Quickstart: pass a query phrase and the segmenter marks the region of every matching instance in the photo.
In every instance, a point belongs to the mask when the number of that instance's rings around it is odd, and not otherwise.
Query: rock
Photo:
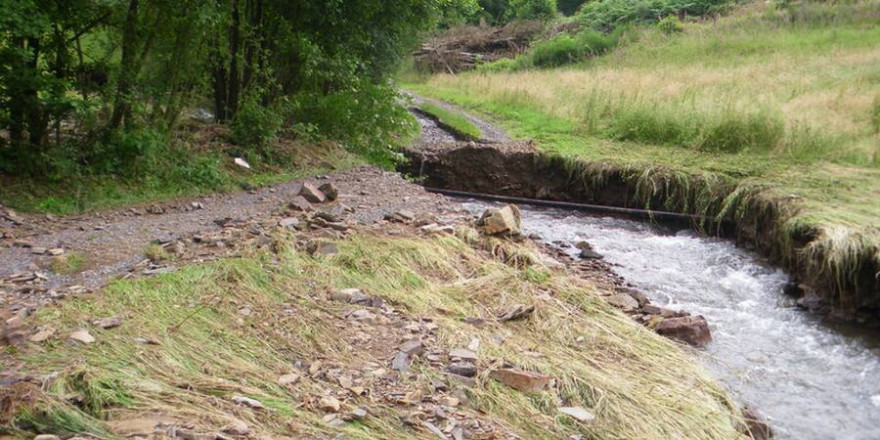
[[[516,205],[511,204],[499,209],[495,208],[486,209],[478,221],[478,224],[484,233],[490,235],[509,235],[513,236],[522,234],[521,213],[519,209]]]
[[[413,339],[404,343],[399,347],[399,351],[405,353],[409,356],[413,356],[418,355],[424,352],[424,346],[421,340],[417,339]]]
[[[364,309],[360,309],[354,311],[348,315],[348,319],[351,319],[356,321],[365,322],[369,322],[371,323],[377,321],[377,316],[369,311]]]
[[[460,399],[450,396],[444,396],[439,399],[438,403],[441,405],[451,407],[457,407],[460,403]]]
[[[295,211],[307,212],[313,210],[311,203],[305,198],[299,195],[293,197],[288,204],[288,208]]]
[[[330,396],[325,396],[320,400],[319,404],[319,408],[323,411],[332,413],[336,413],[340,410],[341,404],[339,400],[334,397]]]
[[[450,358],[457,358],[464,361],[476,361],[478,358],[477,354],[470,350],[458,348],[451,350],[449,354]]]
[[[512,308],[498,318],[502,322],[511,321],[523,319],[531,315],[535,310],[535,306],[533,305],[527,307],[521,304],[515,304]]]
[[[301,374],[297,373],[291,373],[285,374],[280,376],[277,380],[277,384],[283,387],[294,384],[301,378]]]
[[[224,433],[236,436],[247,436],[250,432],[249,426],[244,422],[235,418],[231,423],[220,428],[220,431]]]
[[[407,223],[411,222],[415,220],[416,216],[413,212],[406,210],[401,210],[387,215],[386,214],[385,219],[389,221],[401,223]]]
[[[95,342],[95,338],[85,329],[81,329],[71,333],[68,338],[75,341],[85,344],[90,344]]]
[[[279,226],[283,228],[290,229],[296,229],[300,226],[301,222],[298,218],[291,217],[285,218],[279,221]]]
[[[562,413],[571,417],[580,422],[585,423],[589,423],[595,420],[595,415],[588,411],[582,407],[561,407],[557,409]]]
[[[104,318],[97,319],[92,321],[92,324],[103,329],[110,329],[115,328],[121,326],[123,322],[123,318],[117,316],[112,317]]]
[[[494,370],[490,373],[490,377],[512,388],[522,392],[527,392],[540,391],[546,388],[551,381],[551,377],[537,373],[508,368]]]
[[[398,351],[395,356],[392,360],[391,369],[394,371],[404,372],[408,371],[409,365],[409,355],[402,351]]]
[[[336,301],[354,304],[364,303],[371,299],[366,295],[359,289],[355,288],[351,288],[349,289],[345,289],[338,291],[333,292],[331,295],[331,300]]]
[[[194,210],[200,210],[204,209],[204,205],[200,202],[195,201],[190,203],[190,208]]]
[[[642,312],[651,315],[658,315],[664,318],[670,318],[679,316],[678,312],[673,310],[652,305],[648,304],[650,305],[646,305],[642,308]]]
[[[327,200],[333,201],[337,199],[338,195],[338,191],[336,187],[331,182],[327,182],[320,185],[317,189],[320,191],[326,196]]]
[[[638,301],[633,298],[629,295],[624,293],[617,293],[605,298],[606,302],[615,307],[620,309],[625,312],[631,312],[639,308]]]
[[[329,255],[338,253],[338,248],[334,243],[320,240],[316,240],[310,242],[307,248],[308,253],[312,255]]]
[[[59,437],[55,435],[47,434],[43,434],[35,436],[33,440],[59,440]]]
[[[298,195],[301,196],[309,202],[312,203],[324,203],[327,199],[326,195],[313,185],[307,182],[302,185]]]
[[[368,412],[365,408],[359,407],[351,412],[348,417],[352,420],[365,420],[368,416]]]
[[[740,431],[745,434],[750,438],[754,440],[770,440],[774,437],[774,433],[770,427],[754,409],[750,407],[745,407],[741,410],[745,425],[740,427]]]
[[[147,213],[155,215],[160,215],[165,213],[165,209],[162,206],[158,205],[150,205],[146,210]]]
[[[637,301],[639,307],[644,307],[650,304],[650,300],[647,295],[642,292],[635,289],[631,289],[627,288],[623,293],[627,294],[635,300]]]
[[[703,347],[711,341],[711,336],[707,321],[703,316],[688,316],[686,317],[668,318],[660,322],[655,328],[656,332],[666,337],[684,342],[696,347]]]
[[[810,291],[800,298],[795,303],[800,307],[814,313],[825,314],[829,312],[831,308],[827,301],[811,291]]]
[[[237,404],[245,406],[256,409],[261,409],[265,408],[263,404],[255,399],[240,395],[237,394],[232,397],[232,401]]]
[[[14,240],[13,245],[15,247],[30,248],[34,247],[32,242],[25,240],[18,239],[20,240]]]
[[[583,249],[578,254],[579,258],[587,260],[601,259],[605,257],[592,249]]]
[[[239,158],[237,157],[235,158],[234,159],[234,163],[239,166],[248,169],[252,168],[251,167],[248,162],[246,162],[243,158]]]
[[[477,371],[477,367],[473,362],[465,361],[451,362],[447,368],[450,373],[460,376],[467,377],[472,377],[476,376]]]
[[[55,334],[56,329],[52,327],[47,327],[32,335],[29,339],[30,342],[35,343],[40,343],[45,341]]]
[[[42,247],[32,247],[31,249],[31,253],[37,255],[42,255],[47,253],[49,249]]]

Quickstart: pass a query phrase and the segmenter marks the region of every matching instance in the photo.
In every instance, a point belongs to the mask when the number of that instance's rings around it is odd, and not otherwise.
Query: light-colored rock
[[[279,226],[286,229],[295,229],[299,227],[301,222],[298,218],[290,217],[289,218],[285,218],[279,221]]]
[[[582,423],[590,423],[595,420],[595,415],[589,411],[582,407],[562,407],[558,408],[559,412],[569,416]]]
[[[323,193],[326,196],[327,200],[333,201],[337,199],[338,195],[338,191],[334,184],[330,182],[322,183],[317,189]]]
[[[84,329],[80,329],[75,331],[70,334],[68,338],[75,341],[85,344],[90,344],[95,342],[96,340],[88,331]]]
[[[29,338],[29,341],[33,343],[40,343],[45,341],[55,334],[56,329],[52,327],[46,327],[36,333]]]
[[[35,436],[33,440],[59,440],[59,437],[55,435],[47,434],[41,434],[36,436]]]
[[[421,340],[417,339],[413,339],[404,343],[399,347],[399,351],[405,353],[409,356],[413,356],[421,354],[424,350],[424,346]]]
[[[232,397],[233,402],[237,403],[237,404],[249,407],[255,409],[264,409],[265,407],[261,402],[255,399],[240,395],[237,394]]]
[[[638,301],[633,298],[629,295],[624,293],[617,293],[605,298],[606,302],[607,302],[613,306],[620,309],[625,312],[630,312],[636,310],[639,306]]]
[[[234,157],[234,163],[239,166],[248,169],[252,168],[251,167],[248,162],[241,158],[236,157],[235,159]]]
[[[300,379],[301,375],[302,374],[294,372],[296,373],[292,373],[281,375],[277,380],[278,385],[282,386],[286,386],[294,384]]]
[[[332,396],[324,396],[319,402],[319,407],[322,411],[334,413],[338,412],[340,410],[341,404],[339,400]]]
[[[248,425],[244,422],[238,419],[234,419],[228,424],[220,428],[221,432],[237,436],[246,436],[250,433],[250,429]]]
[[[115,328],[121,326],[123,322],[123,317],[115,316],[111,317],[96,319],[92,321],[92,324],[99,327],[103,329],[110,329]]]
[[[485,234],[492,235],[519,235],[522,233],[521,214],[520,209],[515,205],[510,204],[502,208],[491,208],[484,211],[477,224]]]
[[[312,184],[307,182],[302,185],[300,190],[299,195],[306,199],[309,203],[324,203],[327,199],[326,195]]]
[[[494,370],[490,373],[490,377],[510,387],[519,391],[526,392],[540,391],[546,388],[549,384],[551,380],[550,376],[537,373],[509,368],[499,369]]]
[[[449,354],[450,358],[457,358],[466,361],[475,361],[479,358],[476,353],[468,349],[459,348],[451,350]]]
[[[311,203],[305,198],[299,195],[294,196],[288,204],[288,208],[295,211],[307,212],[313,210]]]

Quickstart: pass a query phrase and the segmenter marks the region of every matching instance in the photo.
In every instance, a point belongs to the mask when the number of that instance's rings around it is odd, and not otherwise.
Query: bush
[[[880,133],[880,94],[874,98],[870,111],[870,120],[874,133]]]
[[[784,123],[781,118],[770,116],[762,113],[746,115],[727,113],[718,122],[707,128],[699,145],[701,151],[732,153],[747,151],[756,152],[765,152],[774,149],[782,140],[785,132]]]
[[[489,73],[495,73],[500,72],[511,71],[515,70],[518,65],[514,59],[508,58],[502,58],[495,61],[478,65],[476,69],[478,72]]]
[[[610,120],[608,134],[612,139],[654,144],[686,145],[690,143],[693,138],[695,129],[672,117],[667,113],[655,108],[632,108],[616,112]]]
[[[243,105],[241,109],[237,112],[231,125],[234,141],[246,151],[256,152],[268,159],[270,155],[270,149],[277,140],[279,132],[283,124],[283,118],[274,110],[263,106],[255,99],[249,99]]]
[[[658,22],[656,26],[663,33],[667,35],[671,35],[677,33],[683,32],[684,28],[683,24],[677,16],[673,15],[669,15]]]
[[[518,67],[555,67],[580,62],[592,57],[601,55],[616,45],[619,39],[620,31],[607,35],[590,29],[586,29],[573,36],[566,34],[561,34],[552,38],[536,44],[528,52],[517,59]]]
[[[551,19],[556,15],[557,7],[556,0],[509,0],[509,4],[505,15],[508,20],[518,19],[519,20],[534,20],[532,19],[545,20]]]
[[[680,14],[698,16],[704,16],[719,13],[732,2],[728,0],[600,0],[583,6],[578,17],[583,24],[594,29],[609,32],[620,26],[635,24],[647,24],[658,23],[660,17],[666,17]]]

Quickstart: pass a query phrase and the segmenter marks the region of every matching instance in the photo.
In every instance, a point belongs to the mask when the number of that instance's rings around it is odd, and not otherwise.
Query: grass
[[[90,262],[87,256],[78,252],[66,252],[68,253],[53,257],[50,264],[50,269],[57,274],[68,275],[84,271],[88,266]]]
[[[741,419],[732,401],[680,347],[640,326],[605,303],[596,287],[544,258],[530,245],[481,238],[471,229],[460,229],[456,236],[422,237],[355,235],[337,243],[340,253],[315,259],[288,248],[279,255],[259,254],[190,267],[154,278],[116,281],[96,296],[74,298],[29,317],[29,324],[57,326],[59,336],[85,326],[99,341],[79,348],[57,338],[16,355],[33,376],[53,373],[42,389],[0,391],[13,394],[11,410],[1,422],[15,435],[86,433],[115,438],[114,427],[123,421],[160,415],[210,432],[236,418],[249,424],[254,436],[309,437],[342,433],[353,439],[432,439],[434,434],[404,425],[399,419],[415,407],[388,403],[379,391],[389,383],[368,375],[363,377],[368,396],[345,396],[343,408],[370,407],[371,418],[330,429],[310,403],[329,392],[340,391],[333,380],[307,374],[293,387],[280,387],[276,377],[292,371],[295,363],[322,361],[330,370],[357,371],[386,366],[398,334],[374,331],[375,344],[351,342],[360,332],[341,317],[353,307],[325,300],[330,290],[355,286],[382,298],[405,316],[429,319],[438,326],[429,348],[443,351],[467,345],[473,338],[481,339],[478,385],[466,390],[465,412],[524,438],[565,438],[579,434],[594,439],[742,439],[736,428]],[[505,361],[555,377],[553,390],[535,393],[518,393],[486,377],[489,369]],[[398,393],[420,393],[443,375],[425,360],[413,363],[414,376],[391,382]],[[532,319],[503,324],[490,317],[516,303],[538,306]],[[578,425],[555,411],[562,405],[582,405],[598,415],[591,426]],[[84,324],[104,316],[126,316],[123,326],[110,331]],[[230,398],[237,394],[260,400],[269,410],[255,410],[235,405]],[[468,317],[489,317],[486,327],[478,328],[462,322]],[[253,311],[246,317],[238,312],[244,305]],[[152,340],[154,345],[139,345],[138,340]]]
[[[514,137],[535,139],[542,150],[583,163],[590,169],[622,170],[650,196],[665,192],[686,192],[692,202],[687,210],[712,215],[752,215],[764,208],[785,211],[778,224],[780,248],[791,249],[799,236],[816,235],[816,239],[796,254],[815,273],[831,274],[839,283],[852,285],[858,267],[873,260],[880,267],[880,149],[876,119],[880,89],[880,26],[876,26],[877,2],[859,2],[837,8],[820,5],[785,15],[762,3],[749,3],[715,22],[687,23],[683,32],[670,37],[655,29],[643,30],[634,41],[583,65],[559,69],[487,74],[440,75],[407,87],[426,96],[447,100],[497,119]]]
[[[151,243],[145,247],[144,252],[144,256],[150,260],[154,262],[161,262],[165,261],[170,260],[172,256],[169,253],[161,244]]]
[[[440,124],[453,132],[460,137],[471,140],[476,140],[481,138],[482,134],[479,128],[474,124],[465,116],[457,112],[427,102],[419,105],[418,108],[423,112],[435,119]]]

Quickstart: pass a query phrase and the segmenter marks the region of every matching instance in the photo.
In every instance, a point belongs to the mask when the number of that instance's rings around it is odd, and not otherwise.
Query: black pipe
[[[670,212],[617,207],[568,202],[544,200],[519,197],[485,194],[425,187],[427,191],[448,196],[463,197],[504,202],[578,210],[588,212],[607,213],[654,220],[672,222],[693,222],[700,225],[706,222],[710,224],[715,223],[715,219],[703,216]]]

